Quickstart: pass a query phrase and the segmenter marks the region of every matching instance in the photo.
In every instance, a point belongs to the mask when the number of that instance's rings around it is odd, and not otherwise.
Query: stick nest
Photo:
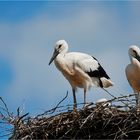
[[[31,139],[138,139],[140,135],[140,115],[139,111],[135,109],[133,99],[130,98],[133,96],[125,96],[121,97],[115,98],[106,102],[106,103],[110,103],[109,107],[108,105],[104,103],[99,105],[91,103],[87,104],[85,108],[75,110],[74,112],[72,109],[72,105],[62,106],[58,106],[39,115],[33,118],[30,117],[26,114],[20,117],[16,118],[13,122],[14,127],[13,134],[10,139],[24,139],[22,140]],[[118,104],[120,105],[115,105]]]

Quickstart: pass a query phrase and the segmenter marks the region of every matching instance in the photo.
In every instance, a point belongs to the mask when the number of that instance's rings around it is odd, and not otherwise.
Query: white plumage
[[[96,101],[96,106],[99,107],[104,106],[102,107],[106,107],[109,106],[107,107],[111,106],[111,103],[109,102],[108,101],[106,98],[102,98]]]
[[[126,76],[128,80],[129,83],[133,89],[135,94],[136,94],[136,103],[137,107],[140,107],[140,50],[137,46],[133,45],[131,46],[130,47],[128,52],[129,54],[131,63],[128,65],[127,66],[125,72],[126,72]]]
[[[86,95],[89,88],[93,86],[104,88],[106,88],[113,85],[113,84],[109,77],[104,70],[100,64],[97,60],[97,59],[87,54],[78,52],[68,52],[68,45],[66,41],[64,40],[60,40],[56,42],[53,55],[49,63],[49,65],[54,61],[56,66],[62,73],[69,82],[72,88],[73,92],[74,104],[74,108],[76,108],[76,97],[75,92],[77,88],[83,88],[84,90],[84,103],[86,103]]]

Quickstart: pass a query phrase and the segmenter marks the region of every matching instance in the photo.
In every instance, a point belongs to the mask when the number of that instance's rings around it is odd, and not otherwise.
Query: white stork
[[[140,50],[137,46],[133,45],[131,46],[130,47],[128,52],[129,54],[131,63],[127,65],[127,66],[125,70],[127,79],[130,85],[133,89],[136,97],[136,105],[139,109],[140,107]]]
[[[78,108],[77,107],[76,97],[75,93],[77,88],[83,88],[84,90],[84,105],[86,102],[86,95],[89,88],[93,86],[104,88],[106,88],[113,85],[113,84],[109,77],[105,71],[96,58],[87,54],[78,52],[68,52],[68,45],[66,41],[64,40],[60,40],[56,42],[52,58],[50,60],[49,65],[54,61],[56,66],[62,73],[69,82],[72,88],[73,93],[74,105],[74,109]]]

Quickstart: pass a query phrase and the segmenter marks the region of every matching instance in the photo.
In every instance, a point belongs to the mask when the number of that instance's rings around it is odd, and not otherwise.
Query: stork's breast
[[[80,73],[73,72],[69,73],[65,72],[63,73],[64,75],[72,85],[82,88],[83,88],[86,81],[85,82],[86,79],[81,75],[80,74]]]
[[[140,91],[140,69],[134,65],[131,64],[127,66],[126,71],[126,75],[128,80],[130,84],[134,90],[134,91],[138,91],[136,92]]]

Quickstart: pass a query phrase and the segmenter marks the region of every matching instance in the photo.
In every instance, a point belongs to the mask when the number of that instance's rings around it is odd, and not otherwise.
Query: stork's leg
[[[88,90],[84,89],[84,106],[82,107],[85,107],[86,103],[86,97],[87,91]]]
[[[140,108],[140,93],[138,93],[138,105]]]
[[[135,93],[136,104],[136,108],[138,105],[138,95],[139,94]]]
[[[73,93],[74,106],[73,107],[74,110],[78,108],[77,107],[76,94],[75,89],[72,89]]]
[[[140,110],[140,93],[135,93],[136,101],[136,108],[139,113]]]

